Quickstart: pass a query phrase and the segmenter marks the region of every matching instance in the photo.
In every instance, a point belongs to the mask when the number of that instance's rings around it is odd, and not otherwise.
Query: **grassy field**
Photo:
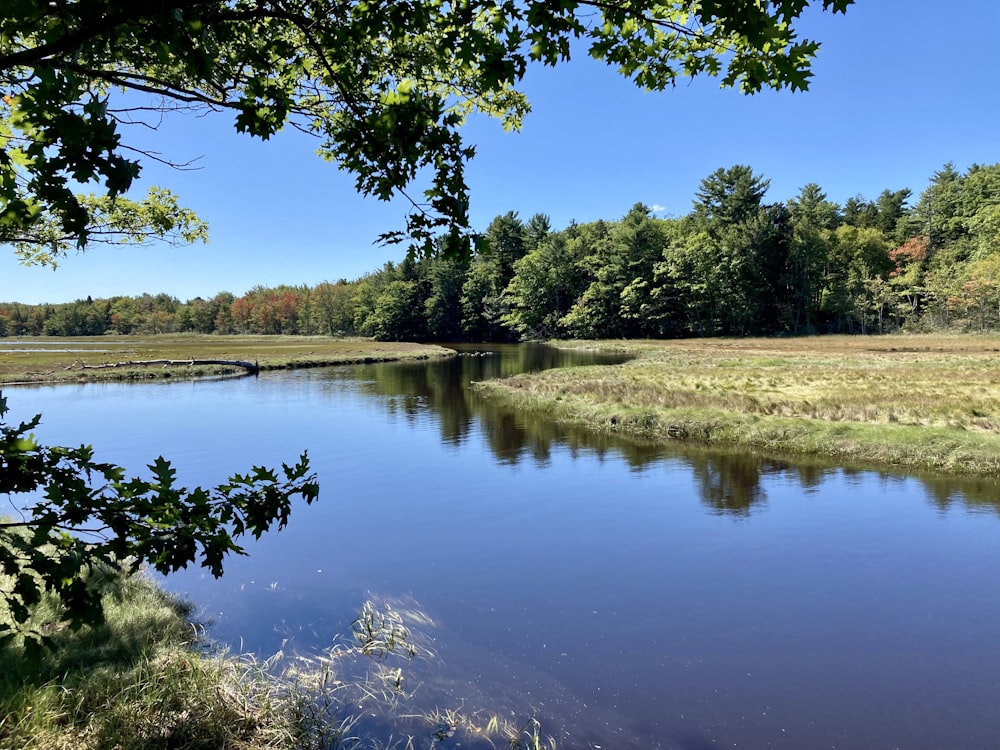
[[[557,419],[607,431],[658,441],[686,440],[712,444],[741,445],[768,452],[824,456],[843,463],[895,466],[974,475],[1000,476],[1000,337],[929,336],[823,337],[772,339],[709,339],[670,341],[558,342],[563,347],[613,348],[633,352],[637,358],[620,366],[556,370],[478,385],[481,390],[520,407],[540,410]]]
[[[354,363],[449,356],[454,353],[441,347],[408,343],[378,342],[362,339],[335,339],[327,337],[175,335],[156,336],[111,336],[66,338],[0,339],[0,384],[71,382],[103,380],[131,380],[172,377],[179,378],[243,373],[243,368],[220,365],[200,366],[128,366],[104,369],[85,369],[82,365],[97,365],[130,361],[165,360],[231,360],[257,362],[261,370],[323,366]]]

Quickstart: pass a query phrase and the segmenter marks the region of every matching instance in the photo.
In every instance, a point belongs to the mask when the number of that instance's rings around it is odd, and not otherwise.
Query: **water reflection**
[[[727,454],[722,456],[701,455],[688,460],[697,485],[702,502],[713,512],[719,515],[749,516],[752,506],[764,503],[767,499],[760,481],[766,473],[782,473],[786,468],[784,464],[774,465],[755,456],[744,454]]]
[[[193,568],[169,578],[170,588],[198,602],[218,639],[261,654],[320,650],[349,629],[364,599],[391,601],[398,610],[411,598],[435,623],[425,629],[439,658],[413,668],[415,708],[540,717],[565,748],[841,748],[904,747],[916,750],[995,747],[998,730],[993,697],[1000,691],[1000,646],[993,635],[1000,613],[997,483],[911,477],[683,445],[642,445],[557,425],[496,407],[465,391],[466,382],[566,361],[545,349],[512,348],[490,356],[457,358],[448,362],[277,372],[218,383],[67,386],[26,390],[11,401],[23,419],[40,410],[46,415],[39,437],[60,445],[94,441],[98,454],[139,469],[158,451],[177,460],[187,484],[217,482],[223,470],[290,458],[296,449],[308,448],[324,487],[320,503],[296,509],[288,528],[252,544],[251,555],[231,560],[221,581]]]
[[[471,345],[453,345],[460,355],[446,360],[414,363],[384,363],[317,372],[315,377],[340,384],[347,382],[356,383],[360,393],[381,399],[389,413],[412,422],[430,415],[438,424],[442,442],[456,446],[464,443],[477,428],[482,431],[494,456],[503,463],[515,464],[529,457],[543,466],[548,461],[553,447],[559,445],[603,453],[619,445],[619,441],[599,438],[584,430],[563,427],[535,415],[520,413],[481,397],[468,388],[469,383],[559,367],[616,364],[628,360],[626,356],[614,353],[565,351],[542,345],[492,345],[488,348]]]
[[[676,444],[663,445],[632,441],[553,421],[541,415],[517,411],[482,397],[467,387],[469,383],[558,367],[619,364],[629,359],[621,354],[592,351],[566,351],[543,345],[452,345],[460,356],[440,361],[409,363],[382,363],[314,372],[311,377],[340,385],[352,382],[361,394],[379,399],[388,413],[412,423],[429,417],[436,423],[442,442],[459,447],[478,432],[498,463],[512,465],[531,460],[539,467],[547,466],[555,448],[565,448],[573,455],[625,461],[636,472],[661,462],[691,470],[703,504],[715,514],[744,517],[767,502],[763,481],[768,476],[783,475],[807,491],[814,490],[831,475],[871,476],[871,467],[853,470],[819,462],[803,463],[798,457],[792,462],[748,452],[736,452]],[[931,500],[944,512],[956,503],[1000,515],[1000,483],[991,479],[930,476],[921,479]],[[895,475],[875,470],[885,480]]]

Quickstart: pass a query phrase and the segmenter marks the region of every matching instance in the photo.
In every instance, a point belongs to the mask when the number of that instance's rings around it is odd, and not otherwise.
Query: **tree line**
[[[183,302],[164,294],[41,305],[0,304],[0,335],[79,335],[187,332],[230,334],[358,335],[387,340],[465,340],[502,341],[554,337],[600,338],[829,333],[881,333],[899,330],[993,330],[1000,327],[1000,165],[974,165],[962,174],[950,163],[932,175],[929,186],[914,200],[910,189],[885,190],[873,200],[858,196],[837,205],[813,182],[784,204],[766,201],[769,181],[744,164],[717,170],[701,181],[690,213],[680,218],[658,218],[640,202],[618,221],[599,220],[555,230],[544,213],[522,220],[513,211],[493,219],[469,259],[437,255],[391,263],[356,280],[305,286],[256,287],[239,298],[226,292]]]

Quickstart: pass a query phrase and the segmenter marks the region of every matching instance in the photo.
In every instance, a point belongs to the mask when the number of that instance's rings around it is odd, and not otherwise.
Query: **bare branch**
[[[119,147],[123,150],[137,154],[178,171],[197,171],[203,168],[199,166],[193,166],[199,161],[203,159],[203,155],[198,156],[184,162],[176,162],[166,159],[159,155],[159,152],[149,151],[123,144]]]

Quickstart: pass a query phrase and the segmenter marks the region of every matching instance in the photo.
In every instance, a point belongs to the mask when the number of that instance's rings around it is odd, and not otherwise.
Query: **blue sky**
[[[918,195],[932,173],[951,160],[962,171],[973,163],[1000,163],[1000,4],[995,0],[860,0],[844,15],[811,13],[802,26],[804,35],[823,42],[808,93],[769,92],[750,97],[719,88],[713,79],[701,79],[658,94],[643,92],[609,68],[582,57],[556,69],[531,69],[523,87],[534,107],[521,133],[505,134],[497,122],[471,121],[465,135],[479,150],[468,171],[473,224],[481,230],[497,215],[513,209],[525,219],[536,212],[547,213],[557,229],[571,220],[619,219],[637,200],[657,208],[661,216],[687,214],[700,180],[717,168],[747,163],[771,182],[768,200],[787,201],[807,182],[816,182],[838,203],[857,193],[873,199],[884,189],[910,188]],[[163,292],[185,299],[228,291],[239,294],[256,285],[303,284],[357,277],[405,254],[403,249],[372,244],[380,232],[403,227],[406,205],[357,197],[351,176],[316,157],[311,139],[288,132],[264,144],[236,134],[226,117],[169,119],[148,144],[177,162],[200,157],[196,171],[176,172],[151,164],[144,170],[142,188],[155,183],[172,189],[211,226],[211,243],[182,248],[94,248],[66,258],[57,270],[19,267],[11,253],[0,251],[0,300],[34,303]]]

